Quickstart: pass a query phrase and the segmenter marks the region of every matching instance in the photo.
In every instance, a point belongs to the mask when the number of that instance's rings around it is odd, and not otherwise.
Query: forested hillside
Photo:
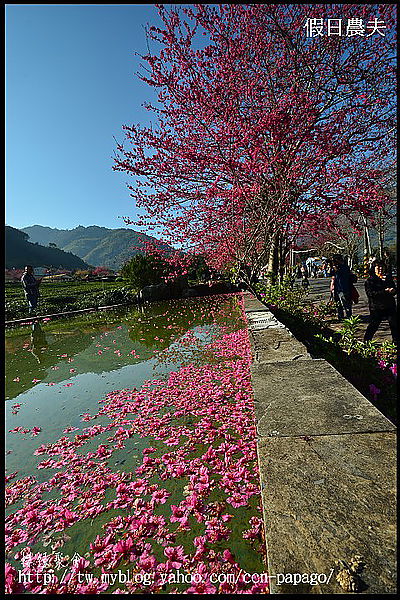
[[[25,233],[29,235],[30,240],[45,245],[52,243],[56,244],[59,248],[77,255],[89,264],[96,266],[106,266],[112,269],[117,270],[131,257],[142,252],[144,242],[155,242],[155,238],[129,229],[111,229],[95,226],[85,227],[79,226],[71,230],[65,230],[34,225],[23,229]]]
[[[44,266],[70,269],[87,268],[89,265],[79,257],[70,252],[67,252],[55,247],[46,247],[42,245],[28,241],[28,234],[22,231],[6,225],[5,232],[5,238],[6,268],[23,268],[27,263],[35,267]]]

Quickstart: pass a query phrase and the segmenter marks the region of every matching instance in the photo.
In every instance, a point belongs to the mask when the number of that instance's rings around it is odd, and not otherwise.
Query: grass
[[[126,285],[125,281],[60,281],[46,282],[44,281],[40,286],[40,292],[43,297],[59,296],[64,293],[73,294],[84,292],[101,291],[104,289],[117,289]],[[21,282],[12,282],[5,285],[6,299],[19,299],[24,300],[25,298]]]

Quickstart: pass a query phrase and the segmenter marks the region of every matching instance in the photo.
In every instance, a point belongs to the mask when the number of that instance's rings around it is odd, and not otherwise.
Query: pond
[[[265,571],[265,547],[256,452],[254,410],[250,378],[250,351],[241,295],[229,295],[167,302],[49,322],[6,331],[7,522],[7,592],[13,593],[268,593]]]

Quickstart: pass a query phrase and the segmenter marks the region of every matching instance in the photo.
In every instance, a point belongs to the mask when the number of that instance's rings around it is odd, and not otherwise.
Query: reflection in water
[[[61,431],[67,415],[79,420],[79,414],[96,406],[99,399],[111,389],[140,386],[146,378],[162,378],[173,369],[194,360],[204,363],[205,357],[201,354],[204,343],[212,341],[216,322],[233,327],[237,326],[235,321],[224,316],[222,306],[226,308],[228,314],[236,311],[236,301],[233,297],[220,301],[209,302],[206,312],[200,299],[155,303],[150,305],[100,313],[92,313],[69,319],[58,320],[21,329],[8,330],[6,337],[6,380],[7,414],[7,430],[20,425],[22,420],[25,427],[40,425],[43,429],[43,435],[55,435]],[[8,448],[13,449],[13,458],[19,457],[25,469],[24,451],[30,456],[33,447],[31,439],[17,439],[12,435]],[[23,404],[17,415],[13,414],[11,401]],[[12,469],[20,469],[19,461],[13,461]],[[46,423],[51,416],[51,427]]]
[[[38,363],[41,363],[41,359],[43,351],[47,350],[47,341],[46,336],[39,322],[32,323],[31,341],[31,345],[29,350],[36,359]]]
[[[8,410],[8,431],[21,425],[31,431],[34,425],[42,429],[37,438],[18,432],[10,433],[8,471],[19,471],[10,489],[15,502],[10,505],[12,528],[29,532],[25,542],[9,544],[10,562],[21,568],[15,553],[25,545],[40,553],[62,549],[64,558],[78,553],[98,577],[101,569],[129,568],[133,565],[141,572],[154,571],[156,563],[167,571],[178,568],[193,569],[201,560],[219,570],[224,565],[239,573],[239,565],[249,572],[264,570],[259,544],[261,532],[251,405],[247,389],[246,340],[239,330],[244,326],[235,296],[150,305],[142,313],[135,309],[93,316],[82,320],[48,323],[21,336],[11,335],[16,352],[8,357],[7,388],[12,388],[20,408],[15,416]],[[152,587],[106,586],[107,593],[162,591],[157,583]],[[72,593],[102,593],[100,583],[93,589],[71,588]],[[35,518],[40,509],[43,525],[36,531]],[[213,593],[211,585],[194,593]],[[24,478],[33,476],[44,487],[38,488],[36,483]],[[228,586],[219,593],[236,593]],[[13,512],[22,509],[14,523]],[[137,534],[143,542],[132,541]]]
[[[170,309],[162,312],[157,311],[154,306],[150,306],[141,316],[129,325],[129,335],[132,341],[139,341],[148,348],[152,348],[163,349],[168,347],[171,342],[181,337],[187,332],[188,328],[193,329],[197,326],[205,324],[204,316],[197,302],[188,300],[185,307],[186,309],[184,313],[178,312],[179,306],[179,301],[172,301]],[[171,309],[176,311],[176,313],[170,313]]]

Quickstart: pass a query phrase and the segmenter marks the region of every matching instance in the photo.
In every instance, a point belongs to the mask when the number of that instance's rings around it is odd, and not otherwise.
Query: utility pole
[[[379,257],[382,261],[383,257],[384,235],[384,222],[382,208],[379,208],[378,215],[378,226],[379,248]]]
[[[364,276],[367,278],[369,274],[369,259],[372,253],[371,252],[371,246],[370,241],[369,232],[366,219],[364,215],[361,217],[363,218],[364,230]]]
[[[293,269],[294,263],[293,248],[290,248],[289,255],[289,270]]]

